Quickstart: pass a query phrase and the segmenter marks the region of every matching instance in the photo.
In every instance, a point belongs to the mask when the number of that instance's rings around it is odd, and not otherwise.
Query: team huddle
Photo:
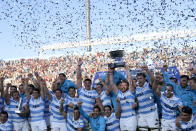
[[[82,77],[82,68],[83,61],[79,58],[76,70],[77,76],[77,80],[76,84],[66,78],[65,73],[60,73],[58,77],[52,84],[51,88],[47,87],[46,81],[40,76],[38,72],[34,72],[34,74],[29,74],[27,78],[22,78],[19,87],[15,86],[10,83],[4,84],[5,77],[0,77],[0,89],[1,93],[0,102],[0,131],[45,131],[49,130],[56,131],[86,131],[90,130],[95,131],[121,131],[152,130],[173,131],[182,130],[191,131],[196,130],[196,71],[193,67],[189,69],[193,76],[181,75],[179,82],[175,77],[169,77],[166,64],[163,67],[163,71],[152,73],[147,66],[141,66],[142,72],[137,74],[136,78],[133,78],[129,72],[129,68],[125,65],[125,69],[127,73],[127,78],[113,68],[108,68],[107,74],[97,80],[96,87],[92,87],[92,83],[91,79]]]

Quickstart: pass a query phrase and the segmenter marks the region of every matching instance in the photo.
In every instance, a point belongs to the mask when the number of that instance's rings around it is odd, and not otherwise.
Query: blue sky
[[[42,0],[44,1],[36,0],[32,1],[20,0],[9,0],[11,1],[2,0],[0,3],[0,8],[2,12],[0,14],[0,59],[12,59],[24,57],[31,57],[38,56],[39,47],[44,45],[67,41],[72,41],[85,40],[86,27],[85,26],[85,5],[84,7],[85,0]],[[173,1],[161,0],[91,0],[91,31],[92,39],[96,39],[120,36],[128,36],[133,34],[157,31],[158,32],[171,30],[190,29],[196,29],[196,2],[193,0],[186,1],[182,0]],[[187,38],[185,39],[192,42],[196,40]],[[181,42],[182,44],[185,40],[183,38]],[[120,45],[113,45],[113,47],[117,47]],[[82,47],[81,51],[86,51]],[[99,50],[101,48],[97,47],[95,48]],[[76,49],[72,49],[68,51],[73,51]]]

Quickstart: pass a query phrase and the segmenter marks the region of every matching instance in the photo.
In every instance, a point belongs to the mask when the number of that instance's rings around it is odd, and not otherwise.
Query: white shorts
[[[21,122],[13,122],[13,129],[16,131],[29,131],[30,130],[29,125],[26,119],[25,121]]]
[[[147,114],[138,114],[138,126],[140,127],[144,127],[155,128],[159,127],[159,123],[157,110],[156,110],[152,112]]]
[[[137,117],[135,116],[133,116],[129,118],[120,118],[120,130],[123,131],[125,130],[130,131],[136,131],[137,125]]]
[[[65,122],[63,123],[52,122],[52,131],[67,131],[66,123]]]
[[[174,119],[175,120],[170,120],[162,119],[161,122],[162,131],[166,131],[170,130],[173,131],[177,130],[176,127],[176,120]]]
[[[40,121],[35,122],[31,123],[33,122],[30,123],[32,131],[46,131],[47,129],[46,123],[45,120]]]

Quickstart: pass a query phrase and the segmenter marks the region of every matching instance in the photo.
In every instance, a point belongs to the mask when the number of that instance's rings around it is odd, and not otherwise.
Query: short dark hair
[[[100,107],[96,105],[97,106],[94,106],[93,110],[96,109],[98,109],[100,113],[101,110]]]
[[[100,83],[95,84],[97,85],[101,85],[99,86],[103,87],[103,84],[99,82]]]
[[[193,80],[195,84],[196,82],[196,77],[192,77],[188,80]]]
[[[34,88],[33,91],[37,91],[40,95],[40,89],[38,88]]]
[[[35,86],[32,84],[28,84],[28,86],[32,88],[34,91]]]
[[[59,76],[62,75],[62,76],[66,77],[65,73],[60,73]]]
[[[138,73],[137,74],[137,78],[139,76],[143,76],[145,79],[146,77],[145,73],[141,72],[140,72]]]
[[[83,82],[87,81],[92,82],[92,80],[88,78],[87,78],[83,80],[85,81]]]
[[[192,114],[192,109],[190,107],[186,106],[185,106],[182,108],[182,112],[189,114]]]
[[[70,89],[74,89],[75,91],[75,87],[74,86],[70,86],[68,89],[68,93]]]
[[[17,86],[13,85],[11,85],[11,88],[15,88],[17,91]]]
[[[79,108],[80,107],[76,106],[75,105],[74,110],[79,110]]]
[[[16,90],[16,91],[13,92],[13,94],[16,93],[20,94],[18,93],[20,92]]]
[[[56,93],[56,91],[60,91],[62,94],[62,90],[58,88],[58,90],[57,88],[54,92]]]
[[[167,84],[167,86],[172,86],[170,87],[174,88],[172,84]]]
[[[189,80],[189,76],[187,75],[181,75],[180,78],[187,78],[185,79]]]
[[[0,114],[5,114],[7,117],[8,119],[8,113],[7,112],[2,110]]]
[[[121,84],[124,83],[126,83],[129,88],[129,82],[125,79],[126,80],[121,80]]]
[[[177,82],[177,78],[173,77],[168,78],[171,80],[175,80],[173,81]]]
[[[113,108],[109,105],[105,105],[104,107],[104,111],[107,106],[111,111],[112,109]]]

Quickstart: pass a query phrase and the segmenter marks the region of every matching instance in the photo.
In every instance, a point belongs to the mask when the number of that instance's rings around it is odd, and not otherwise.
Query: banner
[[[173,77],[178,79],[179,82],[180,78],[180,74],[179,71],[176,66],[172,66],[174,67],[168,67],[168,72],[167,70],[169,77]],[[107,71],[102,71],[104,72],[96,72],[93,82],[93,85],[91,86],[96,87],[96,83],[95,82],[96,80],[101,78],[105,75],[107,75]],[[134,70],[130,70],[130,71],[132,78],[135,78],[137,74],[138,73],[142,71],[138,69]],[[128,78],[127,77],[126,71],[117,71],[121,73],[126,77],[124,78]],[[162,68],[158,68],[162,71],[164,69]],[[152,72],[154,71],[152,70],[151,70]]]

